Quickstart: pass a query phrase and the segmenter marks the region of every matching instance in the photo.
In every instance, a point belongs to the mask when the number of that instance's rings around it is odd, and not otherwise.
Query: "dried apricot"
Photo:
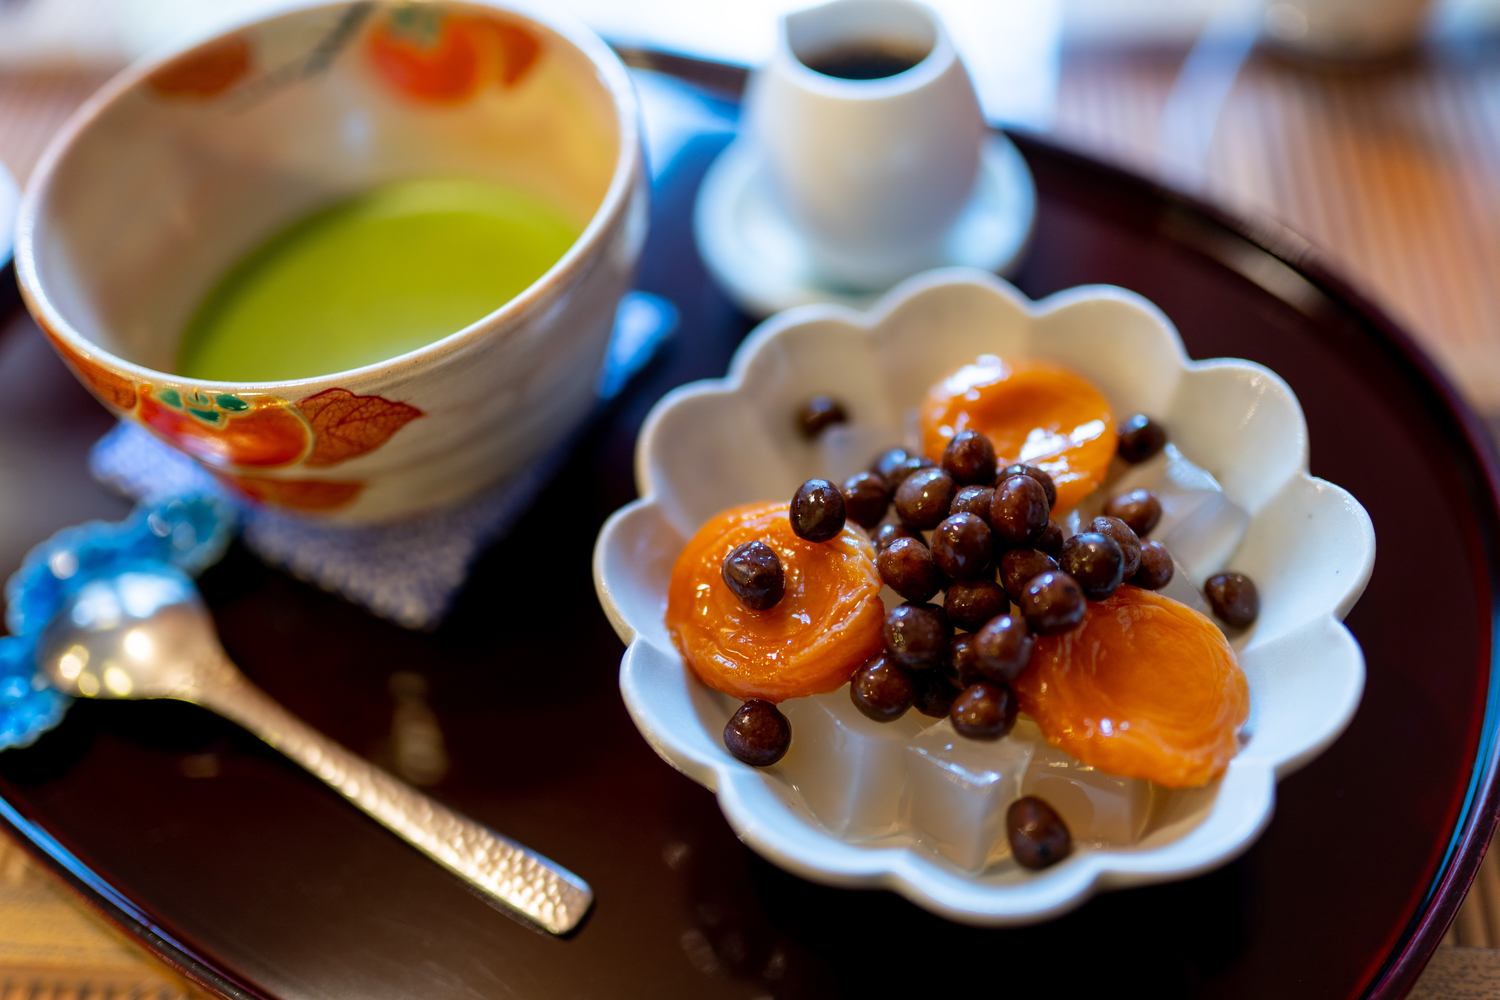
[[[1249,712],[1247,681],[1221,631],[1204,615],[1170,598],[1124,584],[1107,601],[1089,603],[1084,621],[1066,635],[1038,636],[1030,668],[1014,683],[1023,710],[1035,719],[1047,740],[1083,762],[1115,775],[1146,779],[1170,788],[1198,786],[1221,774],[1237,750],[1237,734]]]
[[[1002,467],[1017,461],[1037,465],[1051,475],[1057,487],[1056,511],[1068,510],[1089,494],[1103,480],[1119,443],[1108,402],[1091,383],[1063,368],[1041,361],[1004,359],[986,354],[933,385],[919,411],[924,451],[934,462],[941,459],[950,439],[963,430],[976,430],[989,437]]]
[[[885,610],[879,595],[881,585],[871,541],[851,522],[827,542],[809,542],[792,532],[788,503],[758,503],[725,510],[702,527],[679,555],[669,583],[666,623],[674,644],[694,674],[707,685],[742,700],[756,698],[772,702],[836,690],[881,648]],[[770,609],[759,611],[746,607],[724,582],[722,568],[725,557],[742,543],[756,540],[772,548],[784,568],[784,597]]]

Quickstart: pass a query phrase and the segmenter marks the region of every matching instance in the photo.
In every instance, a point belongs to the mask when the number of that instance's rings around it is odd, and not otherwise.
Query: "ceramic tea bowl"
[[[20,212],[16,252],[19,280],[31,311],[73,371],[111,411],[140,423],[255,501],[340,522],[387,521],[460,500],[512,472],[563,438],[589,410],[618,300],[630,282],[646,233],[647,197],[636,100],[624,66],[598,37],[564,17],[458,2],[400,3],[378,1],[316,5],[243,26],[188,50],[147,61],[122,73],[82,107],[54,139],[28,186]],[[429,176],[470,178],[504,183],[542,197],[573,219],[582,234],[538,281],[485,318],[419,349],[361,368],[286,381],[212,382],[171,374],[184,329],[206,291],[248,251],[310,212],[387,182]]]
[[[1348,492],[1308,474],[1309,436],[1300,406],[1285,382],[1260,365],[1233,359],[1190,360],[1169,320],[1150,301],[1106,285],[1071,289],[1034,303],[992,274],[951,268],[910,278],[865,313],[838,306],[808,306],[785,312],[762,324],[739,349],[725,378],[684,385],[666,396],[645,420],[636,455],[640,499],[621,509],[603,526],[595,548],[594,577],[601,604],[627,646],[619,682],[632,719],[658,755],[715,792],[727,818],[743,841],[790,871],[828,884],[888,888],[937,913],[970,923],[998,925],[1036,922],[1077,905],[1097,891],[1183,878],[1227,862],[1250,845],[1271,818],[1277,781],[1315,757],[1343,732],[1360,701],[1364,679],[1363,654],[1341,620],[1361,594],[1374,566],[1375,540],[1369,516]],[[1231,550],[1217,553],[1211,573],[1228,566],[1251,575],[1261,592],[1256,624],[1231,639],[1248,681],[1252,704],[1238,752],[1220,777],[1196,789],[1151,790],[1150,820],[1122,843],[1076,844],[1072,855],[1043,871],[1028,871],[1007,854],[982,854],[973,865],[956,864],[952,848],[915,820],[916,799],[892,797],[888,827],[830,827],[828,803],[836,797],[843,816],[875,817],[878,811],[848,797],[900,791],[882,775],[870,779],[870,762],[905,760],[907,793],[920,779],[911,755],[870,730],[893,731],[909,721],[840,723],[846,735],[816,743],[815,767],[798,757],[798,721],[787,757],[768,768],[750,768],[726,750],[722,731],[738,703],[709,689],[690,673],[668,635],[664,614],[673,566],[685,543],[709,518],[733,504],[788,498],[812,475],[840,480],[900,437],[908,415],[935,381],[986,353],[1051,361],[1081,374],[1101,391],[1117,416],[1144,412],[1163,422],[1179,454],[1214,476],[1223,497],[1246,515]],[[850,448],[801,438],[793,414],[817,393],[840,399],[850,418],[839,428]],[[907,713],[923,735],[889,737],[917,742],[949,723]],[[813,720],[809,697],[781,704],[790,717]],[[958,788],[965,765],[944,770],[942,781]],[[847,688],[819,698],[849,707]],[[982,823],[993,818],[965,812],[954,819]],[[817,784],[829,774],[841,779],[832,790]],[[859,465],[838,469],[839,452]],[[853,753],[845,768],[831,758]]]

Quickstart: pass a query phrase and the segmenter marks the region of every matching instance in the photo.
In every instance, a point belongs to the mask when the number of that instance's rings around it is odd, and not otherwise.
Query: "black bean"
[[[872,541],[877,552],[882,551],[898,538],[911,538],[926,546],[924,542],[919,535],[915,535],[899,523],[888,523],[882,525],[872,533]]]
[[[1056,505],[1056,487],[1055,482],[1049,473],[1035,465],[1027,463],[1017,463],[1006,467],[998,474],[996,482],[997,486],[1005,479],[1013,475],[1027,475],[1037,480],[1043,487],[1046,494],[1049,510]]]
[[[907,603],[894,608],[887,614],[883,629],[885,649],[894,664],[913,670],[928,670],[941,666],[946,660],[953,629],[939,609],[929,604]]]
[[[1033,796],[1019,798],[1008,807],[1006,818],[1006,830],[1012,852],[1018,863],[1027,869],[1038,870],[1043,869],[1067,857],[1072,848],[1071,835],[1064,821],[1044,800]]]
[[[887,486],[893,497],[896,491],[903,482],[913,474],[926,469],[935,468],[935,462],[923,456],[910,456],[894,466],[886,480]]]
[[[955,731],[968,738],[982,740],[996,740],[1007,734],[1013,726],[1019,709],[1018,701],[1010,686],[982,680],[969,685],[952,703],[949,714]]]
[[[851,677],[850,694],[853,704],[866,716],[877,722],[889,722],[900,718],[916,701],[918,686],[909,672],[893,663],[882,653],[865,664]]]
[[[981,667],[978,648],[976,644],[977,633],[964,633],[955,636],[951,642],[947,667],[944,673],[960,690],[979,680],[987,679]]]
[[[929,670],[916,673],[915,678],[919,687],[915,708],[923,715],[934,718],[941,718],[948,715],[951,705],[960,692],[945,670]]]
[[[1139,537],[1120,519],[1108,516],[1101,516],[1093,519],[1085,530],[1109,536],[1119,545],[1124,559],[1124,575],[1128,577],[1133,575],[1139,567],[1141,544]]]
[[[994,492],[994,488],[990,486],[963,486],[957,490],[949,510],[949,514],[969,513],[979,517],[988,525]]]
[[[943,470],[936,468],[925,468],[915,472],[906,478],[895,491],[895,504],[897,515],[908,528],[914,530],[931,530],[947,516],[956,488],[952,478]]]
[[[1078,583],[1062,571],[1048,571],[1028,582],[1018,603],[1027,623],[1033,632],[1044,635],[1054,635],[1069,631],[1083,620],[1087,609],[1086,599]]]
[[[1167,434],[1163,427],[1142,414],[1136,414],[1125,420],[1121,426],[1118,448],[1118,454],[1124,460],[1131,463],[1140,463],[1160,452],[1167,442]]]
[[[880,523],[889,505],[890,495],[882,479],[871,472],[860,472],[848,478],[843,484],[842,491],[847,518],[868,529]]]
[[[770,702],[753,699],[744,703],[726,725],[723,738],[727,749],[738,759],[753,766],[762,767],[774,764],[786,754],[791,740],[791,727],[786,717]]]
[[[1030,475],[1014,474],[1002,481],[996,488],[991,509],[990,524],[999,542],[1010,547],[1030,546],[1040,539],[1048,524],[1050,508],[1043,485]]]
[[[1096,532],[1084,532],[1072,536],[1066,540],[1059,563],[1062,570],[1074,578],[1088,600],[1103,601],[1114,593],[1124,578],[1124,557],[1120,546],[1112,537]]]
[[[988,680],[1009,683],[1019,676],[1029,664],[1034,651],[1035,641],[1030,629],[1021,616],[1007,614],[992,620],[974,634],[974,651],[977,668]]]
[[[1150,541],[1142,544],[1139,568],[1135,574],[1128,578],[1127,582],[1135,586],[1154,591],[1159,590],[1170,582],[1174,573],[1174,564],[1168,550],[1160,542]]]
[[[1245,574],[1233,571],[1216,574],[1205,582],[1205,595],[1215,614],[1232,627],[1243,628],[1253,624],[1258,616],[1259,608],[1258,590],[1252,580]]]
[[[991,565],[992,545],[991,530],[985,521],[973,514],[961,513],[946,518],[934,530],[930,544],[931,553],[939,570],[954,580],[977,578]]]
[[[818,395],[809,400],[799,410],[797,421],[802,435],[809,440],[816,438],[824,429],[835,424],[845,423],[848,418],[843,406],[836,400],[826,395]]]
[[[1007,612],[1009,608],[1009,601],[1004,591],[994,580],[986,578],[953,581],[946,589],[944,607],[945,615],[954,626],[971,631],[978,630],[992,619]]]
[[[810,479],[799,487],[791,502],[789,516],[793,532],[807,541],[823,542],[838,536],[845,524],[846,514],[843,496],[839,489],[826,479]]]
[[[930,550],[916,538],[897,538],[878,553],[876,561],[878,571],[884,583],[907,600],[920,603],[931,599],[940,589],[941,582]]]
[[[776,605],[784,596],[785,578],[783,566],[775,551],[758,539],[738,545],[726,558],[722,567],[722,575],[726,584],[745,606],[754,610],[766,610]]]
[[[1026,585],[1031,580],[1042,573],[1058,569],[1059,565],[1053,558],[1038,550],[1029,548],[1011,549],[1004,553],[1000,561],[1000,580],[1010,601],[1019,604]]]
[[[891,483],[891,477],[897,465],[912,456],[904,448],[894,447],[880,454],[871,465],[869,471],[882,478],[887,484],[888,489],[893,491],[894,487]]]
[[[1103,511],[1104,515],[1118,518],[1134,531],[1138,537],[1144,538],[1160,521],[1162,510],[1158,497],[1151,491],[1143,489],[1136,489],[1112,498],[1106,505]]]
[[[1050,520],[1048,525],[1034,547],[1040,551],[1054,558],[1060,555],[1065,538],[1061,526]]]
[[[942,456],[941,467],[950,474],[956,483],[964,485],[993,483],[996,473],[997,461],[992,442],[984,434],[971,430],[961,430],[950,440]]]

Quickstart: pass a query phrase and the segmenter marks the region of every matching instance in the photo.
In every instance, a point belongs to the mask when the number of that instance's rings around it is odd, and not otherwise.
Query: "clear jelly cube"
[[[1122,476],[1110,491],[1111,495],[1138,488],[1153,489],[1161,503],[1163,516],[1149,537],[1165,546],[1187,578],[1196,586],[1222,567],[1238,546],[1248,526],[1249,514],[1228,498],[1212,475],[1186,458],[1174,445],[1168,444],[1159,455]]]
[[[1005,834],[1005,813],[1011,803],[1021,795],[1022,781],[1035,749],[1035,738],[1018,738],[1014,733],[996,741],[972,740],[958,735],[947,718],[923,731],[906,749],[907,787],[904,812],[911,831],[959,867],[975,872],[1010,851]]]
[[[847,686],[832,693],[785,701],[778,706],[790,722],[793,736],[790,748],[776,769],[795,787],[821,824],[835,835],[851,841],[888,834],[899,828],[899,808],[906,776],[906,744],[921,732],[924,718],[912,709],[892,723],[875,722],[862,714],[851,701]]]
[[[1032,721],[1021,720],[1013,734],[1024,739],[1034,738],[1035,749],[1022,782],[1022,794],[1036,796],[1047,802],[1064,820],[1076,843],[1118,847],[1133,845],[1142,835],[1149,821],[1153,802],[1153,786],[1147,781],[1111,775],[1078,761],[1063,751],[1046,743]]]

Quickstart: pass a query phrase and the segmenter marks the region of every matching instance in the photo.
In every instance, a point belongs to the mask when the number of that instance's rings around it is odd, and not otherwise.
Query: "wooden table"
[[[1256,55],[1245,65],[1223,107],[1204,166],[1202,192],[1236,211],[1285,224],[1330,256],[1349,277],[1412,329],[1481,411],[1500,427],[1500,156],[1500,53],[1477,46],[1436,50],[1365,73],[1331,73]],[[24,997],[144,996],[160,1000],[199,995],[89,913],[11,845],[0,841],[0,1000]],[[1158,127],[1183,58],[1183,51],[1077,49],[1065,55],[1055,134],[1068,143],[1150,174],[1156,169]],[[1490,855],[1440,954],[1412,995],[1416,997],[1500,997],[1500,856]],[[85,75],[0,76],[0,158],[24,184],[57,124],[104,79]]]

